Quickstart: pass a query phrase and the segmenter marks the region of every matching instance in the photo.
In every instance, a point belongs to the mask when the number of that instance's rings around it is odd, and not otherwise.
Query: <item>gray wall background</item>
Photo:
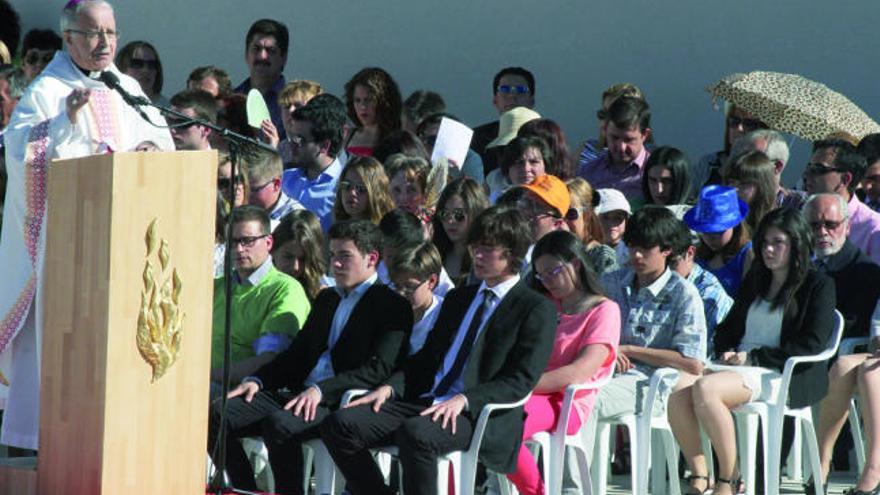
[[[722,146],[723,117],[703,88],[732,71],[769,70],[798,73],[824,83],[848,96],[876,119],[880,116],[880,99],[877,92],[880,3],[875,0],[832,2],[793,0],[760,1],[676,0],[631,0],[580,2],[557,0],[448,0],[437,2],[395,0],[251,1],[118,0],[114,3],[122,44],[142,38],[156,45],[165,67],[165,95],[181,90],[191,68],[211,63],[227,69],[236,85],[245,77],[244,36],[252,21],[268,16],[288,24],[292,39],[285,76],[318,80],[327,90],[341,96],[344,82],[363,66],[382,66],[395,77],[404,96],[417,89],[433,89],[443,95],[450,110],[472,126],[496,118],[491,102],[491,78],[500,67],[522,65],[536,74],[537,111],[563,125],[572,149],[597,132],[595,118],[601,91],[613,82],[635,82],[645,93],[654,113],[652,122],[657,143],[673,145],[685,150],[693,160]],[[58,29],[58,13],[65,0],[11,0],[22,16],[24,30],[35,27]],[[809,156],[809,143],[793,140],[793,155],[784,177],[786,184],[794,183]]]

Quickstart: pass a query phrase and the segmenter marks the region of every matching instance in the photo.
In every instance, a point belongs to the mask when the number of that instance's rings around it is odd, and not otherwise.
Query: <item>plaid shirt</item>
[[[708,355],[713,354],[708,349],[712,344],[712,340],[715,328],[726,317],[732,306],[733,300],[727,293],[717,278],[711,273],[707,271],[697,264],[694,264],[691,272],[687,279],[690,282],[696,287],[702,299],[704,310],[707,332],[707,347]]]
[[[668,268],[659,278],[650,285],[638,290],[634,290],[635,275],[631,267],[625,267],[606,275],[603,280],[608,296],[620,305],[622,321],[620,344],[674,350],[686,357],[704,361],[706,356],[706,325],[702,301],[696,288],[689,282]],[[634,362],[638,371],[650,376],[655,368],[641,362]]]

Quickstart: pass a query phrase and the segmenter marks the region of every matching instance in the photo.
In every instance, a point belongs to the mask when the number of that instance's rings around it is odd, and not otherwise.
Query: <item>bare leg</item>
[[[725,371],[707,375],[697,381],[693,386],[693,399],[695,412],[706,433],[709,437],[718,457],[718,467],[717,480],[725,479],[732,480],[736,465],[736,447],[735,426],[729,410],[746,402],[751,398],[751,391],[744,384],[742,377],[735,372]],[[716,482],[714,494],[725,495],[735,493],[736,488],[729,484]]]
[[[708,476],[708,471],[705,457],[702,450],[699,423],[694,410],[694,404],[692,396],[692,385],[700,377],[682,372],[679,380],[668,400],[667,418],[673,433],[683,453],[689,469],[693,476]],[[709,488],[709,480],[692,478],[690,482],[691,493],[701,493]]]
[[[863,421],[865,426],[867,441],[866,464],[856,488],[865,491],[873,490],[880,482],[880,427],[878,423],[880,412],[880,358],[868,357],[858,369],[858,382]]]
[[[850,399],[855,391],[858,366],[867,358],[868,354],[841,355],[829,371],[829,383],[827,395],[820,403],[820,410],[817,431],[823,479],[827,479],[830,469],[834,446],[848,415],[848,408]]]

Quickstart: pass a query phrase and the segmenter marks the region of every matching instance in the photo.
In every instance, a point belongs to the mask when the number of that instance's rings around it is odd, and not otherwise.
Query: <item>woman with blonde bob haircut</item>
[[[363,157],[355,156],[350,159],[343,169],[337,187],[333,213],[335,222],[352,219],[363,219],[377,225],[385,214],[394,209],[394,203],[390,195],[388,178],[381,163],[372,157]]]
[[[566,218],[570,231],[583,242],[586,248],[586,253],[592,269],[599,275],[618,269],[617,257],[613,248],[603,243],[604,239],[602,227],[593,207],[594,191],[591,185],[585,179],[577,177],[567,180],[566,185],[570,195],[571,208]]]

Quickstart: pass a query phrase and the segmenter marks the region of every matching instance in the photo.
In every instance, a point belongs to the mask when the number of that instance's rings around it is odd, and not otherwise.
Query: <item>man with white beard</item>
[[[837,308],[845,318],[844,338],[868,336],[868,331],[873,310],[880,294],[880,267],[854,244],[847,239],[850,231],[848,206],[844,197],[834,193],[821,193],[810,196],[803,208],[804,216],[813,231],[815,263],[819,270],[824,272],[834,279],[836,288]]]
[[[62,10],[61,29],[65,46],[33,82],[16,107],[4,136],[6,147],[6,163],[9,176],[0,247],[0,268],[4,281],[0,288],[0,353],[12,352],[12,370],[4,370],[10,381],[9,397],[0,434],[0,442],[19,448],[36,449],[38,444],[39,412],[39,362],[44,303],[42,285],[47,205],[46,186],[49,163],[54,159],[66,159],[113,151],[128,151],[147,141],[164,150],[174,150],[168,129],[154,127],[143,120],[134,109],[126,105],[118,93],[107,88],[98,78],[103,71],[112,72],[120,81],[120,85],[131,94],[144,97],[138,82],[120,73],[113,64],[118,36],[113,9],[105,0],[70,0]],[[145,109],[153,123],[163,127],[166,123],[157,110]]]

